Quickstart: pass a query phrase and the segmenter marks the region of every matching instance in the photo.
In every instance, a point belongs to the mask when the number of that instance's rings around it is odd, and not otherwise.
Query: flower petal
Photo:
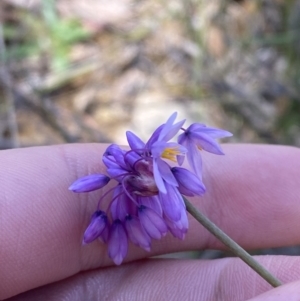
[[[140,205],[144,205],[145,207],[149,207],[161,216],[162,216],[163,213],[160,201],[158,196],[152,196],[150,197],[140,197],[138,198],[138,202]]]
[[[108,221],[107,224],[103,231],[102,232],[99,237],[99,240],[103,242],[103,243],[107,243],[108,241],[109,236],[110,224]]]
[[[167,192],[165,186],[165,185],[159,170],[158,167],[156,160],[153,160],[153,171],[155,182],[157,186],[157,187],[162,193],[166,193]]]
[[[185,156],[183,155],[177,155],[176,159],[177,157],[177,163],[181,166],[184,162]]]
[[[163,152],[166,147],[167,147],[167,143],[163,141],[158,141],[154,143],[153,144],[151,148],[151,153],[154,159],[155,158],[159,158]]]
[[[117,163],[112,155],[106,155],[104,154],[102,158],[103,163],[104,163],[107,168],[120,168],[119,164]]]
[[[168,119],[164,125],[164,126],[158,138],[159,141],[163,140],[164,138],[170,130],[173,124],[176,119],[177,115],[177,112],[174,112]]]
[[[162,137],[161,139],[165,141],[168,141],[174,137],[182,127],[185,122],[185,118],[184,120],[178,122],[170,127],[167,133],[163,136]]]
[[[135,214],[137,209],[135,204],[132,201],[124,192],[122,185],[118,185],[114,190],[113,196],[113,200],[110,206],[110,210],[113,220],[117,220],[118,219],[122,221],[123,222],[128,214]]]
[[[90,243],[98,238],[102,233],[105,228],[108,224],[107,217],[105,213],[101,211],[97,211],[92,215],[90,223],[86,230],[84,234],[83,243],[83,244],[87,244]]]
[[[224,130],[211,127],[208,127],[203,124],[197,123],[193,123],[195,124],[190,125],[187,131],[194,132],[200,132],[205,134],[215,139],[219,138],[230,137],[232,136],[232,133],[229,132]]]
[[[124,156],[124,160],[126,164],[128,167],[128,169],[132,169],[134,168],[134,164],[140,159],[141,159],[141,157],[137,152],[133,151],[129,151],[127,152],[126,152]]]
[[[126,135],[128,143],[132,150],[139,150],[145,148],[145,143],[137,136],[132,132],[127,130]]]
[[[177,221],[180,219],[182,210],[183,211],[185,211],[184,203],[181,196],[178,191],[177,188],[166,184],[167,192],[166,194],[160,193],[159,194],[159,199],[160,199],[163,211],[166,217],[172,221]]]
[[[173,236],[183,240],[188,230],[188,219],[186,211],[182,212],[180,220],[179,220],[175,222],[170,220],[166,218],[165,220],[168,226],[169,231],[171,232]]]
[[[165,222],[162,217],[153,210],[142,205],[139,209],[138,212],[138,216],[140,220],[141,224],[146,232],[147,232],[149,236],[155,239],[159,239],[167,233],[167,227]]]
[[[177,139],[177,141],[180,145],[184,145],[185,146],[188,139],[188,137],[186,133],[186,130],[185,132],[179,135]]]
[[[128,174],[128,171],[125,170],[120,168],[109,168],[108,167],[107,172],[110,176],[112,178],[118,181],[121,181],[123,177],[127,174]]]
[[[158,141],[159,136],[165,124],[163,124],[159,126],[153,133],[149,139],[146,144],[146,149],[150,149],[155,142]]]
[[[185,145],[188,151],[187,154],[187,159],[189,163],[189,164],[193,170],[202,182],[202,158],[199,150],[195,144],[191,141],[187,140]]]
[[[127,166],[124,160],[124,156],[126,152],[119,147],[118,145],[114,144],[113,144],[109,146],[109,151],[110,153],[114,158],[121,168],[127,169]]]
[[[150,251],[151,243],[151,239],[150,237],[144,229],[141,224],[138,218],[134,216],[130,215],[129,214],[126,218],[125,225],[126,230],[129,238],[133,243],[139,246],[149,252]]]
[[[109,257],[113,260],[116,265],[120,265],[125,257],[126,257],[128,250],[128,241],[126,232],[123,225],[120,220],[115,220],[111,226],[111,228],[108,243],[108,251]]]
[[[172,174],[170,166],[164,161],[162,159],[158,158],[157,161],[158,169],[160,174],[163,179],[164,180],[168,183],[174,186],[178,186],[178,184],[173,174]]]
[[[216,141],[212,138],[204,133],[194,132],[195,133],[190,133],[190,141],[194,141],[192,142],[199,147],[205,150],[205,151],[219,155],[224,155],[224,153],[221,148],[217,141]]]

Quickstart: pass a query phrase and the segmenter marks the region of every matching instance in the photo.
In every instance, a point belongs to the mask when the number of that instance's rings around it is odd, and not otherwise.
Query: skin
[[[98,241],[86,246],[80,244],[91,215],[95,211],[98,199],[109,187],[103,190],[85,194],[76,194],[67,190],[70,184],[79,177],[96,172],[105,173],[100,157],[107,146],[96,144],[68,145],[0,151],[0,300],[56,300],[60,301],[93,300],[253,300],[300,300],[300,257],[276,256],[261,256],[256,258],[285,284],[274,290],[244,263],[235,257],[210,261],[194,260],[146,259],[150,256],[185,250],[222,249],[222,244],[190,217],[190,228],[184,242],[169,236],[154,242],[150,253],[131,245],[124,264],[116,268],[106,254],[106,246]],[[292,147],[252,145],[229,145],[224,147],[225,157],[204,153],[204,181],[208,191],[203,198],[189,198],[200,210],[230,236],[246,249],[252,249],[293,245],[300,244],[299,224],[300,210],[300,150]]]

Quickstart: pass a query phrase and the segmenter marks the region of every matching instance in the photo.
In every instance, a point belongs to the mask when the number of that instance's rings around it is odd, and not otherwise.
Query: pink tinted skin
[[[104,190],[83,194],[71,193],[68,188],[77,178],[93,173],[106,172],[100,158],[106,145],[91,144],[42,147],[0,151],[0,300],[13,297],[9,300],[118,300],[256,300],[300,300],[300,257],[262,256],[257,259],[285,284],[281,287],[273,289],[240,260],[229,258],[211,261],[145,259],[150,256],[185,250],[196,250],[208,248],[223,248],[221,244],[199,224],[191,218],[189,231],[184,242],[169,235],[152,243],[151,253],[131,245],[125,263],[117,268],[107,256],[107,247],[99,241],[85,246],[81,244],[84,231],[101,195],[111,187],[111,182]],[[300,244],[300,151],[295,148],[279,146],[245,145],[224,145],[225,157],[203,153],[204,174],[203,179],[208,191],[203,198],[189,198],[197,207],[222,229],[245,248],[250,249],[284,246]]]

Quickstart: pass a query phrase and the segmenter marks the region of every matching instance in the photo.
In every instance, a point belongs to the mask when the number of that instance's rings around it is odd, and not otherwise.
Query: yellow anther
[[[164,150],[161,156],[163,158],[168,159],[172,161],[177,162],[176,157],[176,156],[181,154],[180,149],[179,151],[178,147],[173,147],[175,148],[168,148],[164,149]]]

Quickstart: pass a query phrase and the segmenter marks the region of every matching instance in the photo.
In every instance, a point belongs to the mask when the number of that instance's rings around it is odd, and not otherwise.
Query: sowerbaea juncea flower
[[[118,145],[112,144],[108,147],[103,155],[103,162],[107,169],[107,175],[99,174],[94,174],[78,179],[68,188],[75,192],[87,192],[102,188],[113,180],[116,184],[100,198],[98,205],[84,234],[83,243],[86,244],[98,239],[108,244],[108,253],[110,257],[117,265],[121,264],[127,254],[129,241],[150,252],[152,239],[160,239],[169,232],[178,239],[183,239],[188,229],[188,218],[182,195],[189,196],[202,196],[205,192],[205,187],[202,181],[202,163],[200,149],[216,154],[223,154],[221,148],[214,139],[232,136],[228,131],[211,128],[199,123],[194,123],[185,130],[183,127],[185,120],[174,123],[178,113],[173,113],[166,122],[158,127],[146,143],[129,130],[126,134],[130,150],[122,150]],[[193,172],[180,166],[184,161],[186,155]],[[177,142],[169,141],[182,131]],[[108,203],[102,199],[107,199],[110,194],[112,199]]]
[[[205,126],[207,125],[198,123],[194,123],[187,128],[178,138],[178,143],[186,147],[187,149],[187,159],[193,171],[197,174],[200,179],[202,179],[202,159],[199,150],[204,150],[211,153],[219,155],[223,155],[224,154],[220,146],[214,139],[228,137],[233,136],[230,132],[223,130]]]

